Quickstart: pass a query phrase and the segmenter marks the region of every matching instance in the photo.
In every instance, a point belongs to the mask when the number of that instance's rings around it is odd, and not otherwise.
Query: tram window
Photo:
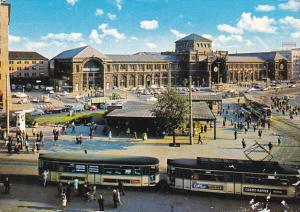
[[[224,173],[224,182],[233,182],[233,173]]]
[[[131,175],[131,169],[125,169],[125,175]]]
[[[158,166],[151,166],[150,169],[150,174],[155,174],[159,172],[159,170]]]
[[[175,169],[175,177],[182,178],[190,179],[192,174],[192,171],[191,170],[179,169]]]

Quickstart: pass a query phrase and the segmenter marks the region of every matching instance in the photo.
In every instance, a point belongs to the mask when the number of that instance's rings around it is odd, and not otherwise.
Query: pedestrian
[[[207,125],[204,125],[204,131],[206,134],[207,130]]]
[[[75,177],[73,184],[75,193],[76,192],[77,194],[79,184],[79,180],[76,178]]]
[[[143,141],[146,141],[148,138],[147,133],[145,131],[143,134]]]
[[[35,137],[36,133],[35,129],[33,127],[32,132],[33,137]]]
[[[70,202],[71,194],[71,186],[70,182],[68,182],[66,188],[66,196],[67,202]]]
[[[75,133],[75,123],[73,121],[71,125],[72,125],[72,134]]]
[[[274,145],[270,142],[268,143],[269,151],[271,151],[271,150],[273,146]]]
[[[199,133],[198,138],[198,144],[200,144],[200,141],[202,145],[203,143],[201,139],[201,133]]]
[[[63,193],[62,196],[62,206],[63,210],[65,210],[67,206],[67,199],[65,193]]]
[[[25,148],[27,153],[29,153],[29,145],[27,140],[25,140]]]
[[[125,195],[123,183],[121,180],[119,180],[118,185],[118,190],[122,193],[123,197]]]
[[[47,179],[49,172],[48,170],[44,170],[42,174],[43,182],[43,186],[46,187]]]
[[[278,137],[278,145],[282,144],[281,143],[281,139],[279,135]]]
[[[108,136],[109,139],[112,139],[112,133],[113,132],[109,131]]]
[[[234,137],[236,141],[237,139],[237,130],[234,131]]]
[[[102,195],[100,195],[98,200],[99,210],[100,212],[101,210],[101,212],[105,210],[104,207],[104,199]]]
[[[253,124],[253,129],[255,133],[256,131],[256,124]]]
[[[268,129],[270,129],[271,125],[270,121],[268,121]]]
[[[200,132],[203,133],[203,125],[201,125],[200,128]]]
[[[120,195],[120,191],[118,189],[117,192],[117,200],[121,207],[122,204]]]
[[[243,137],[242,142],[242,148],[245,149],[246,147],[246,143]]]
[[[113,193],[113,200],[114,208],[117,208],[118,206],[118,199],[117,192],[114,188]]]
[[[62,182],[59,181],[57,185],[57,187],[58,197],[62,197],[63,190],[63,186]]]
[[[127,128],[126,134],[128,135],[126,136],[130,136],[130,128]]]
[[[263,137],[262,136],[262,130],[260,129],[259,128],[258,133],[259,138]]]
[[[138,132],[134,131],[134,139],[137,139],[137,133]]]
[[[223,128],[224,128],[226,124],[225,120],[223,120]]]
[[[10,192],[10,184],[9,179],[10,178],[6,177],[4,183],[3,184],[5,189],[4,192],[5,194],[9,194]]]

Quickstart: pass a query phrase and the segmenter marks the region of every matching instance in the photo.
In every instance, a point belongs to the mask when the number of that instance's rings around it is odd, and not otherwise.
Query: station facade
[[[231,83],[254,82],[264,80],[287,80],[291,79],[291,62],[279,52],[265,52],[251,53],[229,54],[225,51],[220,51],[214,52],[212,49],[212,41],[201,36],[193,33],[175,42],[175,52],[140,52],[130,55],[103,54],[91,46],[86,46],[65,51],[53,58],[50,62],[50,76],[53,77],[56,90],[67,90],[75,92],[80,91],[111,89],[115,87],[129,89],[135,87],[152,87],[181,85],[186,86],[188,83],[188,76],[192,74],[193,84],[196,86],[208,86],[219,83]]]

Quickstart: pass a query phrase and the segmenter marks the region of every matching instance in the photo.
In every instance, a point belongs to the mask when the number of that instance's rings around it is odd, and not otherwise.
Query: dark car
[[[55,107],[57,108],[53,108],[51,109],[45,110],[45,113],[50,114],[56,113],[67,112],[68,110],[68,108],[64,107]]]

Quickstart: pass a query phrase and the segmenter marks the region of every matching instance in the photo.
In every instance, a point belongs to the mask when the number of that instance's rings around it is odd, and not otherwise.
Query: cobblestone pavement
[[[250,211],[249,203],[250,197],[246,197],[242,199],[240,197],[224,196],[211,195],[207,194],[191,193],[174,191],[167,193],[162,193],[154,191],[135,189],[125,190],[125,196],[121,196],[121,201],[123,204],[117,209],[113,209],[112,195],[111,188],[105,188],[97,188],[97,195],[102,194],[105,200],[105,211],[117,211],[140,212],[222,212],[226,211],[229,212]],[[0,194],[0,211],[6,212],[7,211],[21,212],[36,211],[57,211],[61,209],[61,201],[59,197],[57,197],[57,188],[53,185],[44,188],[37,184],[19,184],[12,184],[11,194],[8,195]],[[97,201],[85,202],[83,198],[78,196],[74,193],[71,194],[71,202],[68,202],[67,211],[96,211],[98,208]],[[279,212],[281,207],[280,204],[280,200],[275,200],[271,199],[271,212]],[[300,205],[295,202],[287,200],[292,212],[300,211]],[[265,200],[257,200],[261,202]]]

